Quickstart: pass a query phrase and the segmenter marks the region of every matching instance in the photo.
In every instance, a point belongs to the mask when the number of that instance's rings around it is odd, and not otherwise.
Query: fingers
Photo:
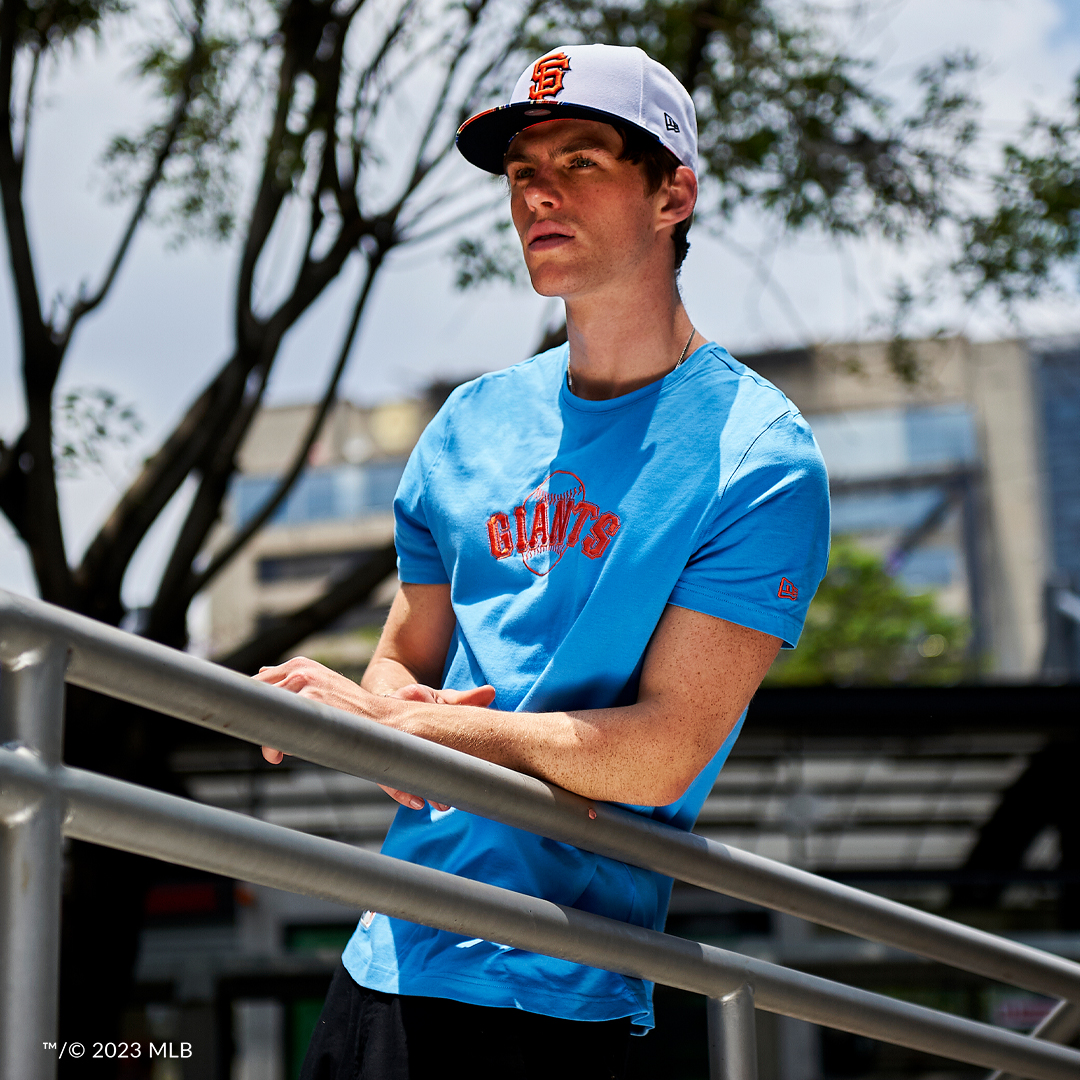
[[[430,687],[420,684],[413,683],[401,687],[386,696],[398,699],[433,703],[437,703],[439,699],[435,691]]]
[[[494,701],[496,694],[495,688],[489,685],[485,685],[480,687],[464,690],[443,689],[438,692],[438,698],[442,703],[452,705],[466,705],[482,707],[487,707]]]
[[[278,686],[298,692],[306,686],[316,683],[327,678],[341,678],[337,674],[318,662],[302,656],[294,657],[279,665],[262,667],[252,678],[259,681]]]
[[[266,761],[272,764],[278,764],[282,762],[285,755],[280,751],[269,747],[263,746],[261,749],[262,755]]]
[[[284,665],[277,665],[273,666],[264,666],[260,668],[259,672],[251,677],[256,681],[265,682],[273,685],[281,681],[287,677],[287,671]]]
[[[419,797],[406,792],[383,785],[379,785],[390,797],[402,805],[412,809],[418,810],[423,808],[426,801]]]
[[[400,687],[386,696],[398,699],[416,701],[435,704],[464,705],[487,707],[494,701],[496,694],[494,687],[487,685],[481,687],[464,690],[445,689],[437,690],[425,685],[413,683]]]
[[[425,805],[425,800],[409,793],[383,785],[378,785],[393,799],[402,805],[415,810],[423,809]],[[431,806],[435,809],[441,811],[447,811],[451,809],[450,805],[432,801]]]

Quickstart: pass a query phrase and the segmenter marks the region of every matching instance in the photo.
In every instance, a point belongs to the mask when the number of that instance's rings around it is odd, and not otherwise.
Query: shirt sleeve
[[[827,566],[830,522],[828,482],[824,464],[808,423],[798,414],[785,413],[757,436],[727,479],[701,541],[673,589],[669,602],[779,637],[787,649],[797,644],[808,608]]]
[[[428,519],[428,508],[425,501],[426,481],[444,447],[449,400],[427,427],[411,453],[397,490],[394,502],[395,526],[395,539],[399,580],[414,584],[446,584],[450,579]]]

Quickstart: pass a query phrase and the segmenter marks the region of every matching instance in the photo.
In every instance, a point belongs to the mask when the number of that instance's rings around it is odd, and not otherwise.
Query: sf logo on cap
[[[564,73],[570,70],[569,59],[563,52],[539,59],[534,65],[529,96],[530,100],[537,101],[556,97],[563,89]]]

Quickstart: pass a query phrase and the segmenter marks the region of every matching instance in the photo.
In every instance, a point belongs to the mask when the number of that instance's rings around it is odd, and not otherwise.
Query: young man
[[[395,504],[400,589],[362,688],[302,657],[260,674],[268,682],[689,830],[736,736],[749,701],[782,644],[793,646],[828,557],[828,495],[824,468],[808,426],[783,394],[695,332],[675,284],[696,197],[696,123],[692,101],[672,75],[639,50],[593,45],[558,48],[525,70],[508,105],[471,118],[458,132],[458,148],[474,165],[507,176],[511,212],[535,290],[565,300],[569,344],[458,388],[428,427],[410,459]],[[651,988],[634,979],[366,913],[346,949],[304,1067],[309,1078],[608,1077],[621,1075],[631,1026],[651,1027]],[[382,850],[386,853],[633,923],[662,929],[671,885],[666,878],[399,792],[390,792],[402,804]]]

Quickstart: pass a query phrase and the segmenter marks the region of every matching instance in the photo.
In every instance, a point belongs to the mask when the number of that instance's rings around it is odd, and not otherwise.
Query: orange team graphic
[[[529,91],[529,98],[534,101],[556,97],[563,89],[564,73],[570,70],[568,57],[564,53],[560,52],[539,60],[533,65],[532,84]]]
[[[796,600],[798,597],[798,588],[790,581],[785,576],[781,580],[777,596],[783,599]]]
[[[567,549],[575,546],[581,540],[580,551],[589,559],[599,559],[622,524],[617,514],[601,511],[597,505],[586,500],[584,485],[574,473],[558,470],[547,476],[524,501],[512,511],[513,527],[510,514],[499,512],[490,515],[487,526],[491,555],[500,561],[518,553],[528,570],[538,576],[545,576],[560,562]]]

